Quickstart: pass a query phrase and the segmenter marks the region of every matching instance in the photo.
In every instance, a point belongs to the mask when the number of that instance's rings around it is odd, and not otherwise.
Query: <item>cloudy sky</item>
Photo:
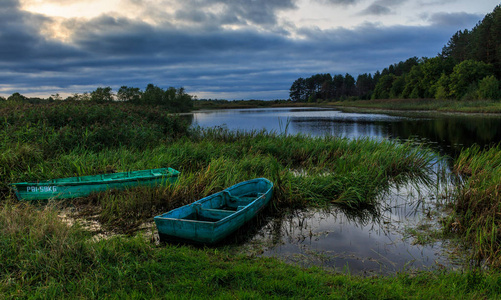
[[[46,97],[56,93],[66,95],[91,91],[100,86],[111,86],[115,91],[122,85],[144,88],[149,82],[163,88],[184,86],[187,92],[200,98],[249,99],[271,99],[288,98],[288,90],[295,79],[319,73],[346,74],[373,73],[389,65],[411,57],[434,57],[458,29],[471,29],[500,2],[492,0],[213,0],[0,0],[0,95],[6,97],[17,91],[24,95]]]

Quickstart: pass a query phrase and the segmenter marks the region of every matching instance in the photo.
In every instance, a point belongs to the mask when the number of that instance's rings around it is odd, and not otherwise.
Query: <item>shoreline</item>
[[[242,109],[265,108],[277,108],[281,107],[285,108],[304,107],[329,108],[337,108],[341,110],[366,111],[376,111],[406,113],[424,113],[447,114],[478,115],[484,115],[501,116],[501,101],[492,101],[470,100],[461,101],[451,100],[417,99],[387,99],[379,100],[366,100],[344,101],[310,103],[302,102],[288,102],[277,103],[273,101],[261,101],[257,103],[254,101],[245,102],[240,101],[232,105],[231,102],[223,104],[200,105],[192,110],[192,112],[198,111],[224,109]]]

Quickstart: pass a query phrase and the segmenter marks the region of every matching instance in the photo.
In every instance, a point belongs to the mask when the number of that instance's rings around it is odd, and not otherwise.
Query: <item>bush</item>
[[[15,105],[0,109],[0,116],[5,122],[0,123],[0,133],[7,137],[5,143],[28,143],[40,148],[47,155],[56,152],[63,153],[79,148],[93,151],[124,146],[137,149],[143,149],[156,146],[162,143],[188,134],[188,124],[179,117],[170,115],[168,111],[162,108],[150,106],[141,107],[130,103],[105,103],[66,101],[58,102],[36,105]]]
[[[442,100],[449,99],[450,97],[449,85],[450,81],[448,76],[444,73],[443,73],[437,82],[434,86],[436,90],[435,95],[435,99]]]
[[[499,87],[499,81],[495,78],[496,77],[492,75],[490,76],[485,77],[479,82],[478,91],[477,89],[478,97],[479,99],[488,100],[496,100],[500,98],[501,98],[501,93]]]
[[[492,75],[492,66],[483,62],[481,62],[470,60],[466,60],[455,66],[453,72],[450,76],[450,82],[449,86],[451,95],[453,98],[460,99],[467,93],[472,84],[477,85],[479,81],[488,76]]]

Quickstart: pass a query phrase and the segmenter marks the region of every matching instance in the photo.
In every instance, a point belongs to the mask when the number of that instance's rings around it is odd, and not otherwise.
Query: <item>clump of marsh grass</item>
[[[99,151],[109,151],[106,158],[108,162],[112,152],[107,150],[129,149],[136,152],[168,143],[188,134],[188,123],[179,116],[174,116],[164,109],[147,106],[138,106],[131,103],[102,103],[65,101],[41,104],[32,104],[14,103],[0,106],[0,193],[4,194],[9,182],[15,182],[102,173],[110,170],[101,164],[102,160],[95,161],[91,160],[81,161],[82,156],[103,158]],[[71,157],[73,161],[58,162],[65,157]],[[53,166],[59,164],[60,168]]]
[[[54,278],[73,274],[78,277],[82,263],[90,258],[92,254],[86,250],[84,243],[88,235],[79,229],[77,225],[69,227],[59,219],[57,210],[52,206],[37,207],[29,204],[21,204],[5,200],[0,207],[0,267],[0,282],[7,278],[9,284],[21,286],[42,284]]]
[[[3,138],[3,144],[16,143],[35,145],[40,148],[45,156],[49,157],[59,153],[64,153],[77,148],[84,150],[98,151],[107,148],[113,148],[124,146],[131,148],[144,149],[148,147],[186,135],[188,131],[188,124],[179,117],[170,115],[166,110],[159,108],[138,106],[130,103],[109,103],[103,104],[88,102],[71,102],[56,102],[47,104],[27,105],[0,108],[0,134]]]
[[[462,176],[462,184],[460,185],[457,193],[455,209],[457,213],[456,218],[450,225],[452,228],[460,231],[466,234],[466,238],[474,243],[478,260],[487,259],[488,262],[493,262],[499,258],[499,248],[501,245],[501,236],[499,232],[500,218],[499,202],[501,189],[501,152],[499,146],[485,150],[481,150],[478,146],[464,150],[456,161],[455,168],[456,173]]]
[[[501,145],[487,149],[483,150],[476,146],[463,150],[455,162],[454,169],[455,173],[462,177],[462,182],[458,187],[454,205],[455,215],[448,220],[447,229],[460,232],[474,249],[475,260],[479,263],[484,261],[493,266],[501,267],[501,208],[500,204],[501,194]]]

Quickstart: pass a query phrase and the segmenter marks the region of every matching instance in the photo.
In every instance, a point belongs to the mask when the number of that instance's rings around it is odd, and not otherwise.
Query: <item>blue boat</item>
[[[214,244],[220,241],[232,233],[255,216],[261,210],[265,207],[272,197],[273,189],[273,183],[267,179],[263,178],[257,178],[234,185],[224,190],[201,199],[191,204],[183,206],[153,218],[159,232],[160,238],[163,241],[185,242],[207,244]]]

